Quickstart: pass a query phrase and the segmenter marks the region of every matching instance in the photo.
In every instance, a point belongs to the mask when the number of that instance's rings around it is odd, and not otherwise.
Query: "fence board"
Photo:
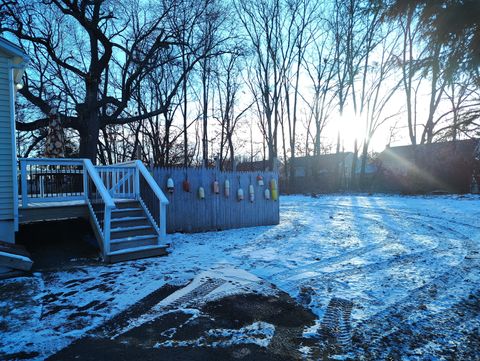
[[[267,225],[274,225],[279,223],[279,201],[265,200],[264,191],[271,179],[275,179],[278,186],[278,172],[221,172],[216,169],[192,168],[162,168],[158,167],[151,170],[154,178],[167,196],[170,203],[167,207],[167,232],[198,232]],[[166,186],[169,176],[174,180],[175,188],[173,193],[169,193]],[[255,197],[254,201],[250,203],[248,190],[250,184],[254,184]],[[224,194],[224,185],[227,178],[230,182],[230,195],[228,199]],[[244,192],[244,201],[237,201],[237,191],[240,185]],[[184,192],[182,185],[187,176],[190,184],[190,192]],[[213,183],[216,178],[221,188],[219,194],[213,193]],[[201,185],[205,190],[205,199],[199,199],[198,190]],[[259,174],[264,178],[264,186],[259,186],[256,178]],[[148,203],[157,201],[153,198],[143,200]]]

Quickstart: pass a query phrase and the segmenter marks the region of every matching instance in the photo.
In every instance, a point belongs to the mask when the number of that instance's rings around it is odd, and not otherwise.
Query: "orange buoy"
[[[183,190],[186,192],[190,192],[190,184],[188,180],[189,179],[185,179],[182,184]]]

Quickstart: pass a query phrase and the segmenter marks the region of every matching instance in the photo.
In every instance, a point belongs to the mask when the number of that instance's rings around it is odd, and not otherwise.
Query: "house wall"
[[[449,142],[417,145],[415,151],[412,146],[395,147],[384,151],[379,157],[380,173],[374,188],[377,191],[412,193],[426,193],[436,191],[445,191],[451,193],[469,193],[473,174],[479,174],[480,162],[475,160],[473,152],[479,140],[462,140],[455,142]]]
[[[11,106],[13,93],[11,73],[10,58],[0,51],[0,240],[8,242],[14,242],[15,214],[14,194],[16,177],[14,173],[15,147],[13,135],[14,134],[13,121],[11,118],[12,111]]]

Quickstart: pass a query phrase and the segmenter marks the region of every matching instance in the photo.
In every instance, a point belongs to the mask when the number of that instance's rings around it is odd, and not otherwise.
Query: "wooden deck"
[[[44,222],[76,218],[84,218],[89,220],[101,249],[103,259],[107,262],[116,262],[166,254],[166,207],[168,200],[145,166],[139,161],[133,161],[110,166],[94,166],[89,159],[72,159],[28,158],[19,160],[20,178],[18,205],[18,223]],[[150,198],[154,196],[156,200],[152,206],[144,202],[141,195],[146,192]]]
[[[22,224],[33,222],[58,220],[76,218],[88,218],[89,216],[88,206],[85,200],[74,200],[72,201],[44,202],[32,203],[28,203],[27,207],[19,207],[19,223]]]

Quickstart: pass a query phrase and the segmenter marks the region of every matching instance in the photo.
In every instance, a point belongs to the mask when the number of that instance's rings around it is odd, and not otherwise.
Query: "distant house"
[[[422,193],[440,190],[455,193],[469,193],[473,176],[478,177],[480,166],[476,154],[479,148],[479,139],[469,139],[438,143],[392,147],[388,148],[378,156],[379,176],[377,186],[379,190],[412,193]]]
[[[15,96],[17,85],[21,83],[22,74],[29,60],[28,56],[16,45],[0,37],[0,240],[14,244],[14,233],[18,228],[18,209],[17,186],[17,166],[15,138]]]
[[[324,154],[317,156],[298,157],[291,161],[291,165],[293,169],[293,177],[288,183],[288,193],[320,193],[337,191],[345,188],[347,183],[351,176],[353,157],[353,153],[349,152],[339,152],[341,153]]]
[[[236,170],[239,171],[263,171],[267,169],[268,167],[268,161],[266,160],[260,160],[262,161],[244,162],[240,162],[236,164]]]

